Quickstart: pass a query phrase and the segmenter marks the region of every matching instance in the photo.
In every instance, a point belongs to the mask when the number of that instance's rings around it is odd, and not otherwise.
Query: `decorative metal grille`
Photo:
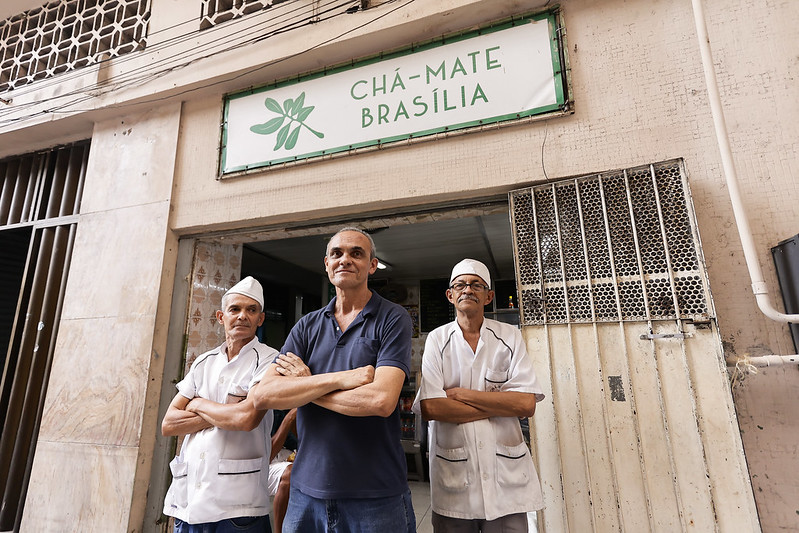
[[[521,324],[528,325],[555,323],[684,319],[707,320],[712,312],[695,228],[688,184],[679,159],[651,165],[573,179],[512,192],[510,198],[517,257],[517,277],[521,299]]]
[[[333,13],[337,13],[342,11],[351,12],[357,11],[361,6],[361,0],[330,0],[298,3],[294,0],[202,0],[202,5],[200,29],[204,30],[234,19],[259,11],[268,9],[291,1],[299,6],[288,11],[295,20],[291,23],[288,18],[283,22],[289,24],[282,31],[311,22],[317,22]]]
[[[286,1],[287,0],[202,0],[202,6],[201,29],[206,29],[233,19],[238,18],[257,11],[263,10]]]
[[[106,55],[114,57],[145,47],[147,28],[150,15],[150,0],[59,0],[50,2],[39,8],[0,21],[0,92],[18,88],[32,82],[99,62]]]

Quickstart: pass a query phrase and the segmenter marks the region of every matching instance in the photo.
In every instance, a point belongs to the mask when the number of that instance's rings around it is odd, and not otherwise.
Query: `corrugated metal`
[[[512,192],[510,197],[524,335],[549,398],[538,406],[531,428],[546,504],[539,522],[545,532],[622,531],[759,531],[759,524],[723,359],[686,177],[680,160],[583,177]]]

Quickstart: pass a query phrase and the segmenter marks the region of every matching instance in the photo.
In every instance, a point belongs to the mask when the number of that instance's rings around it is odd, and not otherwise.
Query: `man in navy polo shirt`
[[[368,289],[368,278],[377,268],[376,250],[372,237],[360,229],[349,227],[339,231],[329,241],[324,262],[329,279],[336,289],[336,297],[324,308],[304,316],[293,328],[278,358],[250,393],[257,409],[290,409],[298,406],[297,426],[300,442],[292,473],[290,500],[283,524],[284,533],[296,532],[351,531],[382,533],[415,533],[415,521],[407,479],[407,466],[400,440],[399,394],[410,369],[412,325],[410,317],[404,308],[388,301]]]

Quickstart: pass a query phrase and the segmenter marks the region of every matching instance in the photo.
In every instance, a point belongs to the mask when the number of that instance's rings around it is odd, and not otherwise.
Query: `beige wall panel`
[[[533,357],[536,374],[546,398],[541,402],[536,404],[536,410],[530,426],[531,450],[539,475],[544,502],[544,509],[539,513],[538,524],[546,524],[546,531],[566,531],[566,511],[563,495],[557,421],[554,410],[552,383],[552,370],[547,328],[523,328],[522,333],[525,339],[528,352]]]
[[[133,487],[130,483],[136,469],[137,448],[63,442],[39,442],[37,447],[35,464],[29,487],[21,528],[22,533],[112,531],[116,532],[131,531],[128,526],[130,502]]]
[[[81,209],[81,214],[111,210],[132,206],[168,201],[171,195],[174,160],[176,129],[175,123],[179,118],[179,105],[170,105],[167,113],[162,107],[141,115],[123,118],[100,124],[93,135]]]
[[[552,390],[557,424],[561,474],[563,482],[563,495],[567,521],[565,531],[593,531],[595,526],[592,513],[592,499],[589,466],[590,457],[583,432],[586,428],[586,419],[581,410],[582,402],[570,333],[567,327],[548,327],[550,353],[552,372]]]
[[[65,291],[62,324],[55,351],[31,479],[76,479],[75,496],[51,499],[53,485],[32,483],[27,496],[24,519],[36,524],[30,531],[62,531],[57,521],[70,516],[79,531],[106,529],[119,531],[139,528],[144,510],[158,414],[156,407],[160,391],[166,337],[163,329],[155,327],[159,304],[168,303],[174,276],[175,243],[168,227],[172,171],[174,167],[180,108],[177,104],[97,124],[93,138],[71,268]],[[130,464],[111,472],[102,461],[121,456],[130,458]],[[109,501],[100,501],[85,491],[101,491],[109,489]],[[106,477],[114,475],[113,486],[106,487]],[[41,512],[41,501],[47,501],[47,514]],[[113,527],[116,520],[123,520],[122,528]]]
[[[61,319],[147,316],[152,321],[156,311],[156,295],[159,288],[164,247],[153,246],[155,242],[164,243],[168,213],[168,202],[161,202],[82,215],[78,226],[70,273],[66,286],[67,296],[71,293],[81,297],[66,298]],[[99,335],[108,336],[119,334],[108,331]]]
[[[637,404],[631,385],[629,361],[638,357],[637,353],[628,351],[624,341],[624,329],[618,324],[599,323],[595,325],[580,325],[580,329],[594,329],[596,356],[601,366],[594,379],[601,380],[602,395],[599,399],[606,410],[607,438],[612,450],[611,462],[614,476],[610,483],[604,488],[613,487],[621,519],[620,531],[646,531],[650,529],[647,494],[642,465],[642,452],[639,445],[640,424],[636,418]],[[585,344],[590,348],[589,339],[585,339]],[[615,385],[609,384],[612,378]],[[608,529],[614,529],[610,523]]]
[[[609,448],[617,443],[611,441],[608,407],[605,400],[605,391],[603,385],[603,369],[600,363],[597,338],[593,325],[573,324],[565,327],[571,336],[572,355],[574,359],[575,383],[578,388],[579,408],[582,418],[582,437],[585,450],[590,486],[591,508],[587,509],[593,516],[594,524],[601,529],[620,530],[618,491],[616,476],[616,464]],[[550,326],[550,329],[561,329],[561,326]],[[566,356],[568,352],[562,349],[562,355]]]
[[[625,328],[621,342],[629,359],[630,375],[630,384],[636,412],[642,472],[646,483],[644,493],[648,501],[649,511],[653,531],[678,531],[681,527],[679,508],[680,503],[675,484],[675,471],[669,443],[664,410],[661,381],[658,372],[658,364],[651,341],[641,339],[640,334],[649,332],[643,327],[638,328]]]
[[[725,365],[717,339],[715,325],[711,323],[712,331],[697,330],[690,326],[685,328],[690,336],[685,342],[685,355],[696,397],[697,421],[702,438],[717,520],[721,531],[759,531],[759,526],[752,491],[731,395],[725,372]]]
[[[141,418],[147,389],[148,364],[151,356],[154,316],[139,316],[62,319],[55,352],[63,356],[55,358],[51,371],[52,378],[47,393],[38,442],[69,442],[115,446],[138,446],[141,427],[135,422]]]
[[[553,372],[540,371],[540,379],[552,378],[554,418],[544,408],[537,412],[535,427],[536,458],[542,477],[547,507],[541,516],[545,531],[759,531],[759,524],[720,357],[717,334],[714,329],[690,330],[692,336],[684,342],[678,339],[641,340],[650,331],[647,322],[616,324],[574,324],[524,328],[530,353],[549,350]],[[658,322],[651,325],[654,334],[679,334],[676,323]],[[624,400],[606,384],[609,376],[623,376]],[[562,487],[547,482],[554,464],[560,463]],[[565,524],[558,515],[558,490],[562,490]]]
[[[675,484],[680,504],[679,508],[683,529],[696,528],[696,531],[714,531],[716,526],[705,458],[705,452],[697,424],[696,416],[695,393],[683,351],[682,342],[677,339],[658,339],[653,342],[661,383],[669,446],[675,471]],[[651,331],[655,334],[674,334],[680,332],[674,323],[653,323]]]

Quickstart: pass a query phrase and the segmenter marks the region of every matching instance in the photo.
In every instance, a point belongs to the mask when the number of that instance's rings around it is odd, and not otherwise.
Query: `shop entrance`
[[[400,399],[403,444],[408,462],[408,479],[422,481],[426,479],[426,426],[410,410],[419,382],[422,352],[428,331],[454,319],[452,307],[444,297],[453,264],[467,256],[480,260],[490,267],[499,296],[488,311],[490,317],[518,324],[511,233],[506,202],[479,207],[361,222],[353,224],[368,231],[375,240],[380,267],[370,279],[369,286],[383,297],[405,307],[414,321],[411,374]],[[263,342],[278,348],[282,345],[291,328],[301,316],[327,304],[336,291],[329,283],[323,265],[326,244],[331,235],[343,224],[310,230],[308,234],[282,239],[251,242],[243,245],[241,275],[253,275],[264,285],[266,320],[261,332]]]
[[[454,318],[444,295],[452,266],[466,256],[483,261],[492,271],[498,293],[497,305],[488,310],[495,318],[518,323],[518,313],[505,311],[516,307],[511,231],[506,202],[468,209],[350,223],[368,231],[376,242],[379,268],[370,279],[370,287],[386,298],[407,308],[415,319],[415,338],[421,338],[432,329]],[[326,243],[330,236],[345,224],[337,224],[307,231],[294,237],[245,243],[242,250],[241,276],[252,275],[261,281],[265,288],[267,317],[263,334],[264,342],[279,347],[293,325],[301,316],[326,304],[334,293],[333,288],[328,282],[323,265]]]
[[[486,312],[489,318],[519,324],[512,240],[507,201],[503,199],[464,207],[451,207],[404,215],[349,220],[300,228],[280,229],[224,238],[199,240],[194,244],[186,337],[185,368],[199,355],[223,342],[223,334],[214,317],[224,290],[246,275],[256,277],[264,287],[266,321],[257,334],[262,342],[279,349],[293,326],[304,315],[327,304],[335,292],[326,275],[323,264],[326,244],[332,234],[344,226],[356,226],[369,232],[375,240],[380,266],[369,282],[371,288],[386,298],[405,307],[414,320],[414,337],[412,341],[412,374],[403,393],[403,437],[409,461],[409,478],[423,480],[425,476],[424,431],[421,421],[410,412],[410,404],[418,385],[422,353],[427,332],[454,319],[454,313],[445,295],[451,269],[461,258],[470,257],[484,262],[491,270],[497,295]]]
[[[419,494],[414,493],[414,505],[430,506],[427,482],[426,424],[409,410],[420,379],[421,358],[427,332],[454,319],[454,313],[445,295],[451,269],[461,259],[468,257],[483,261],[491,271],[497,296],[486,312],[487,317],[519,325],[518,302],[514,270],[513,241],[507,200],[502,198],[469,206],[449,207],[403,215],[343,220],[299,228],[284,228],[186,241],[184,246],[191,255],[188,294],[176,294],[173,308],[180,300],[189,302],[184,340],[185,368],[200,354],[222,343],[224,336],[213,315],[219,307],[224,290],[248,274],[258,279],[264,287],[266,320],[258,335],[264,343],[279,349],[293,326],[300,317],[327,304],[335,291],[328,281],[323,264],[327,240],[343,226],[356,226],[369,232],[375,240],[378,257],[382,266],[370,279],[370,287],[384,297],[405,307],[414,319],[411,376],[401,394],[402,441],[408,463],[408,478]]]

